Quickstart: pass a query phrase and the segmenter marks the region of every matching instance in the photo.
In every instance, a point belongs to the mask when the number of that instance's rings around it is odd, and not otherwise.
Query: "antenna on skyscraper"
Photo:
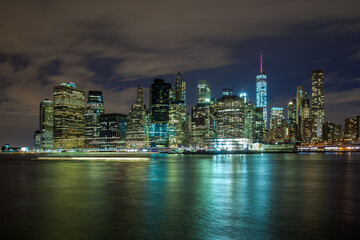
[[[262,75],[263,71],[262,58],[262,52],[261,50],[260,63],[260,72]]]

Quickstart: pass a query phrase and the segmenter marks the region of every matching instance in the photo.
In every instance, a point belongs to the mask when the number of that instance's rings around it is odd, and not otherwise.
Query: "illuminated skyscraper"
[[[182,101],[184,105],[185,103],[186,105],[186,82],[184,81],[183,80],[181,76],[180,70],[178,70],[178,72],[175,83],[175,101],[179,102]]]
[[[206,81],[204,80],[202,80],[198,82],[198,102],[199,104],[210,103],[211,99],[211,91],[210,84]]]
[[[312,73],[312,103],[311,101],[312,108],[312,112],[313,128],[312,132],[313,134],[313,138],[317,141],[321,140],[322,138],[322,126],[324,123],[324,118],[325,114],[324,107],[324,71],[322,70],[313,70]]]
[[[271,110],[271,114],[270,129],[276,129],[276,128],[281,126],[283,118],[283,108],[281,107],[272,107]]]
[[[296,120],[296,99],[294,99],[288,103],[287,108],[287,123],[290,124],[294,123]]]
[[[170,100],[169,109],[168,131],[169,135],[169,146],[174,148],[179,147],[184,147],[187,143],[187,135],[188,129],[186,123],[187,123],[186,118],[186,85],[182,78],[179,70],[176,78],[175,85],[175,98]]]
[[[345,133],[344,140],[347,142],[359,142],[360,138],[360,115],[345,119],[345,128],[344,135]]]
[[[170,104],[173,99],[173,91],[170,83],[165,83],[163,79],[155,79],[153,83],[150,87],[150,117],[149,115],[150,121],[149,132],[151,144],[152,147],[169,147],[169,133],[168,128],[169,114],[169,110]]]
[[[260,107],[263,108],[263,121],[264,119],[265,128],[267,128],[268,117],[267,116],[267,75],[263,72],[262,59],[262,53],[261,51],[260,68],[260,72],[256,77],[256,107]]]
[[[85,108],[85,94],[84,90],[76,88],[74,83],[66,84],[68,83],[63,83],[59,85],[54,87],[54,145],[54,149],[64,149],[79,148],[84,146],[85,128],[84,114]]]
[[[214,106],[215,133],[216,138],[244,138],[245,134],[245,119],[244,108],[245,104],[241,98],[237,96],[230,96],[226,95],[221,98],[217,99],[216,103]]]
[[[323,141],[328,144],[338,144],[340,143],[341,135],[341,125],[336,124],[329,121],[327,121],[322,125]]]
[[[143,89],[138,86],[137,91],[137,100],[131,107],[129,114],[127,127],[126,134],[126,141],[127,147],[134,148],[144,148],[148,147],[148,118],[145,105],[143,101]]]
[[[98,138],[100,137],[100,128],[101,130],[100,121],[100,115],[105,113],[104,112],[104,105],[102,93],[101,91],[89,91],[88,97],[85,114],[85,145],[88,147],[97,147]]]
[[[302,113],[302,103],[304,96],[304,87],[302,86],[297,86],[296,101],[296,123],[298,127],[299,130],[300,128],[300,124]]]
[[[117,113],[110,113],[106,114],[102,114],[100,117],[100,123],[101,127],[100,134],[100,148],[105,149],[118,149],[125,148],[126,144],[126,133],[128,118],[128,116],[123,114]]]
[[[52,150],[53,148],[53,122],[54,110],[53,101],[52,101],[48,99],[45,99],[41,101],[40,106],[40,120],[39,127],[42,135],[41,145],[41,149],[44,150]]]

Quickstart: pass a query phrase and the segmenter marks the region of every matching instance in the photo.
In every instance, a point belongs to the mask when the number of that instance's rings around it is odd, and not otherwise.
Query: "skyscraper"
[[[198,103],[201,104],[206,103],[210,103],[211,99],[211,90],[210,85],[206,80],[202,80],[198,82],[198,92],[197,90],[198,96]]]
[[[345,133],[344,140],[347,142],[359,142],[360,134],[360,115],[345,119],[345,128],[344,135]]]
[[[205,139],[214,138],[213,117],[213,109],[211,103],[211,90],[210,85],[206,80],[202,80],[198,82],[198,87],[197,91],[198,95],[198,101],[196,105],[191,109],[191,145],[194,147],[201,148],[205,147]]]
[[[175,101],[179,102],[182,101],[185,105],[186,103],[186,84],[183,80],[181,76],[180,70],[178,70],[178,72],[175,83]]]
[[[100,115],[105,113],[104,112],[104,105],[102,93],[101,91],[89,91],[88,97],[85,114],[85,145],[88,147],[97,147],[98,138],[100,137]]]
[[[126,144],[126,133],[128,118],[128,116],[123,114],[117,113],[110,113],[106,114],[102,114],[100,117],[100,123],[101,127],[100,134],[100,148],[107,149],[118,149],[125,148]]]
[[[169,117],[169,106],[173,99],[173,91],[170,83],[165,83],[164,79],[155,79],[153,83],[150,87],[150,117],[149,115],[150,121],[149,132],[151,144],[152,147],[168,147],[169,143],[168,125]]]
[[[271,114],[270,129],[276,129],[276,128],[281,126],[283,118],[283,108],[281,107],[272,107],[271,110]]]
[[[324,71],[322,70],[313,70],[312,73],[312,102],[311,100],[312,109],[313,131],[312,129],[313,137],[316,141],[318,141],[322,139],[322,126],[324,123],[324,118],[325,114],[324,107]]]
[[[126,143],[127,147],[136,148],[144,148],[148,147],[148,116],[146,110],[146,106],[143,101],[143,89],[138,85],[137,92],[137,98],[136,102],[132,105],[129,113],[126,134]]]
[[[75,83],[63,83],[59,85],[54,87],[54,149],[64,149],[79,148],[84,146],[85,128],[84,114],[85,108],[85,94],[84,90],[76,88]]]
[[[52,101],[48,99],[45,99],[41,101],[40,106],[40,115],[39,130],[40,128],[42,138],[41,143],[41,149],[44,150],[52,150],[53,148],[53,120],[54,110],[53,101]]]
[[[302,86],[297,86],[296,101],[296,123],[298,127],[298,131],[300,128],[300,122],[302,114],[302,103],[304,96],[304,87]]]
[[[186,145],[188,141],[186,137],[188,131],[186,123],[186,85],[182,78],[179,70],[176,78],[175,85],[175,98],[170,100],[169,109],[168,131],[169,135],[169,146],[174,148],[178,147],[182,147]]]
[[[264,71],[263,73],[262,57],[262,53],[261,51],[260,66],[260,72],[256,77],[256,107],[259,108],[259,107],[263,108],[263,118],[266,130],[267,128],[267,118],[267,76]]]

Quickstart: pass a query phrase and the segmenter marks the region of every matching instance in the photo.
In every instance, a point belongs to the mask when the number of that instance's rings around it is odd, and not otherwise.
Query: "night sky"
[[[211,85],[213,97],[221,97],[221,88],[233,88],[237,95],[242,89],[248,92],[250,99],[255,100],[255,78],[259,70],[259,55],[262,50],[264,70],[268,77],[268,107],[278,106],[286,108],[287,103],[296,96],[296,86],[302,85],[311,97],[311,73],[313,69],[325,69],[325,119],[343,124],[344,118],[360,114],[360,1],[290,1],[286,0],[262,1],[217,1],[213,0],[173,1],[169,0],[73,1],[28,0],[20,1],[4,1],[0,3],[0,145],[7,143],[17,146],[32,146],[32,134],[38,127],[39,103],[44,98],[52,99],[53,87],[63,82],[74,82],[81,89],[103,91],[106,112],[118,112],[127,114],[136,97],[136,88],[139,83],[144,88],[146,104],[148,101],[148,89],[154,78],[162,78],[174,85],[177,71],[179,67],[187,84],[187,103],[193,106],[196,102],[196,85],[199,80],[207,80]]]

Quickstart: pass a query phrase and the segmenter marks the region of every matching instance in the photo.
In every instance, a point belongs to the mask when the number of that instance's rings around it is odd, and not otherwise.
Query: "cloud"
[[[353,89],[342,91],[341,91],[326,93],[326,103],[329,104],[340,104],[345,103],[360,102],[360,88],[353,88]]]

